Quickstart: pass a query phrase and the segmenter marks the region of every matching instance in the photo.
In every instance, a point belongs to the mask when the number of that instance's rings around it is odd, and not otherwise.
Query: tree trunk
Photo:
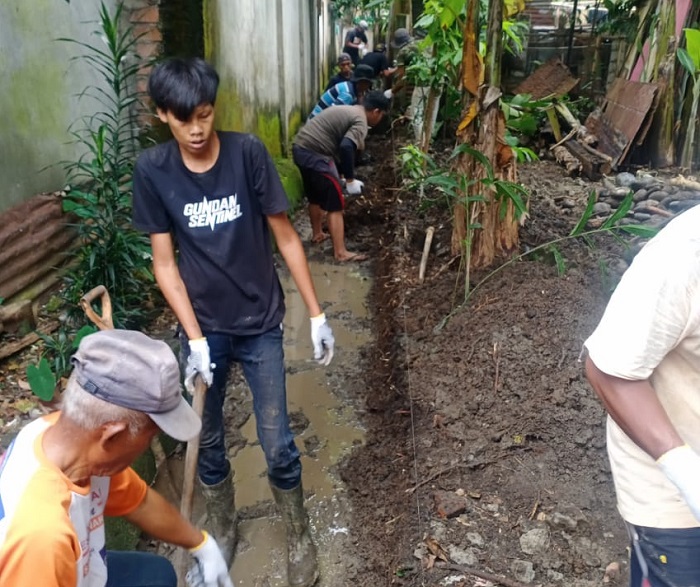
[[[480,63],[476,57],[477,42],[478,1],[468,0],[463,57],[463,84],[469,94],[464,116],[458,132],[461,143],[469,145],[483,154],[490,163],[494,179],[514,182],[516,178],[516,165],[512,150],[505,142],[505,120],[500,107],[500,89],[502,46],[502,2],[490,2],[487,38],[487,52],[488,66],[484,74],[484,85],[477,89],[473,80],[480,80]],[[513,204],[509,201],[505,204],[497,198],[493,187],[483,184],[489,172],[482,163],[467,153],[457,158],[457,169],[471,180],[463,202],[455,208],[452,244],[454,250],[470,257],[467,266],[474,268],[488,267],[498,257],[512,253],[518,247],[518,223],[515,217]]]

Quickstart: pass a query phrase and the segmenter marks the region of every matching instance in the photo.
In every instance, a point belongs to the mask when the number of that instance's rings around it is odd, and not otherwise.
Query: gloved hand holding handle
[[[311,318],[311,335],[314,352],[314,357],[322,366],[327,366],[332,360],[334,353],[334,337],[331,329],[326,320],[325,313],[319,315]]]
[[[205,538],[200,545],[190,550],[190,552],[195,559],[196,565],[187,574],[186,580],[189,587],[235,587],[229,575],[228,567],[216,542],[206,531],[201,531]]]
[[[676,486],[696,518],[700,522],[700,455],[686,444],[667,451],[657,461],[658,465],[670,481]]]
[[[190,353],[187,360],[187,364],[185,370],[185,379],[184,383],[187,390],[190,394],[194,392],[194,381],[198,372],[201,375],[207,386],[211,386],[213,379],[213,369],[217,366],[211,362],[209,346],[206,337],[196,338],[189,340]]]

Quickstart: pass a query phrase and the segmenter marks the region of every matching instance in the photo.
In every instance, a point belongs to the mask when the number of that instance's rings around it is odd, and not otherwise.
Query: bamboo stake
[[[426,235],[424,245],[422,256],[420,263],[419,270],[419,282],[423,284],[427,263],[428,257],[432,241],[434,234],[434,227],[430,226],[426,231]]]

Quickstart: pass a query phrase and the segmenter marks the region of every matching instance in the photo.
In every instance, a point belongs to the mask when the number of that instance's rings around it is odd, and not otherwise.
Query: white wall
[[[206,54],[221,75],[221,87],[217,103],[217,119],[220,128],[246,131],[257,134],[274,154],[286,154],[291,140],[291,135],[305,118],[318,97],[324,73],[327,69],[330,31],[329,0],[204,0]]]
[[[0,111],[4,117],[0,135],[0,176],[3,180],[0,192],[0,212],[39,192],[61,189],[65,183],[64,171],[59,166],[47,167],[78,156],[77,147],[67,144],[71,139],[67,129],[80,116],[91,113],[94,104],[87,100],[79,101],[73,96],[94,81],[85,64],[70,61],[79,49],[75,45],[56,41],[60,37],[74,38],[87,42],[93,39],[89,32],[97,28],[84,22],[97,20],[99,2],[91,0],[74,0],[69,4],[62,0],[0,0],[0,74],[2,78],[2,90],[0,94]],[[108,7],[114,6],[116,0],[104,0]]]

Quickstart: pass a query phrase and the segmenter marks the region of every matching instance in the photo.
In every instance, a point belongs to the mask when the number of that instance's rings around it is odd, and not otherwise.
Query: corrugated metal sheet
[[[67,225],[67,217],[62,213],[61,200],[59,194],[40,194],[0,214],[0,297],[4,297],[7,304],[25,293],[30,296],[38,296],[57,281],[50,278],[65,261],[76,238],[75,231]],[[24,290],[32,290],[29,294]]]

